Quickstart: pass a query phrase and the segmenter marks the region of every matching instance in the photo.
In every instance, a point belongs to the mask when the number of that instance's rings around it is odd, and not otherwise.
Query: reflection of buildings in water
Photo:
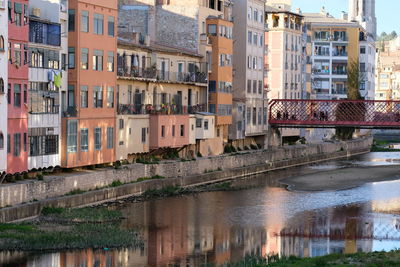
[[[281,250],[283,255],[295,255],[301,257],[311,257],[320,256],[332,253],[355,253],[361,251],[367,252],[372,251],[373,221],[364,216],[368,210],[368,206],[358,206],[331,208],[321,211],[312,211],[301,214],[290,220],[292,223],[287,225],[280,233],[281,237]]]

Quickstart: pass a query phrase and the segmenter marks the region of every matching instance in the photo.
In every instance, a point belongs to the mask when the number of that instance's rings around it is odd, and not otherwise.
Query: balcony
[[[53,46],[61,46],[61,26],[60,24],[56,24],[48,23],[40,21],[35,18],[30,18],[29,25],[29,42]]]
[[[32,114],[58,114],[60,109],[59,105],[52,105],[54,106],[50,106],[44,107],[45,108],[41,111],[35,111],[31,110],[27,113]]]
[[[333,75],[347,75],[347,70],[345,69],[339,69],[335,70],[335,68],[332,72]]]
[[[73,107],[68,107],[67,110],[66,110],[62,112],[62,116],[67,118],[72,117],[77,117],[77,110],[75,106]]]
[[[348,90],[347,88],[341,88],[339,89],[332,89],[332,94],[335,94],[346,95]]]
[[[143,115],[147,114],[158,115],[174,115],[189,114],[193,114],[199,112],[207,112],[207,104],[202,104],[191,106],[187,106],[172,104],[162,104],[158,105],[146,104],[120,104],[117,109],[118,115]]]
[[[117,74],[119,77],[136,78],[152,79],[156,79],[157,75],[157,73],[156,69],[152,68],[142,68],[134,67],[122,66],[118,66]]]

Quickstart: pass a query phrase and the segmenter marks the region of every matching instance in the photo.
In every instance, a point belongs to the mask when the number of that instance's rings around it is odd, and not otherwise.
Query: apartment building
[[[269,98],[274,99],[302,99],[302,85],[303,69],[302,65],[303,61],[302,37],[303,33],[303,16],[295,13],[266,6],[266,19],[268,26],[268,30],[265,34],[265,65],[266,76],[264,82],[268,85],[269,93]]]
[[[233,123],[230,129],[230,139],[235,140],[240,139],[264,145],[264,139],[267,128],[267,97],[264,85],[264,53],[265,19],[264,17],[265,1],[259,0],[246,0],[244,1],[234,1],[233,10],[234,24],[233,33],[234,39],[233,52],[233,68],[234,72],[233,79]]]
[[[28,0],[12,0],[8,2],[8,77],[7,94],[8,108],[7,151],[7,172],[12,174],[27,171],[28,167],[28,109],[27,105],[28,97],[28,67],[29,63],[28,48],[29,13],[28,6]]]
[[[8,27],[0,27],[0,114],[2,114],[0,117],[0,175],[7,171],[7,152],[8,148],[7,143],[7,110],[8,108],[7,97],[8,71],[8,61],[7,57],[8,53]],[[0,1],[0,25],[7,25],[7,18],[8,16],[6,2],[5,0]]]
[[[395,49],[395,45],[392,50],[388,47],[383,51],[379,51],[377,60],[376,71],[375,100],[399,100],[400,98],[400,50]]]
[[[61,165],[69,168],[89,165],[110,163],[115,161],[115,121],[116,107],[115,102],[116,80],[116,70],[115,65],[117,46],[117,30],[116,23],[118,14],[117,9],[117,1],[100,0],[96,1],[82,0],[69,0],[68,15],[68,84],[67,93],[62,95],[62,103],[66,103],[62,112],[62,132]]]
[[[212,47],[212,53],[208,63],[210,72],[209,75],[209,112],[215,114],[216,114],[216,137],[221,139],[219,143],[224,143],[228,142],[229,127],[232,123],[232,95],[233,73],[233,23],[230,18],[214,17],[210,17],[206,19],[208,41]]]
[[[205,147],[199,144],[203,140],[214,140],[215,115],[207,113],[207,63],[201,62],[202,56],[197,54],[181,52],[177,49],[160,46],[154,44],[140,45],[138,39],[123,37],[121,33],[118,44],[118,60],[117,101],[118,113],[116,123],[117,127],[116,154],[117,160],[130,159],[141,153],[155,151],[161,153],[170,148],[180,150],[184,148],[193,155],[199,151],[205,155],[219,153],[222,148],[213,148],[219,151],[205,151]]]
[[[29,146],[28,169],[34,169],[60,166],[61,113],[60,107],[61,89],[67,85],[67,75],[65,62],[66,54],[62,54],[62,38],[66,46],[67,35],[62,33],[67,31],[66,24],[68,17],[66,6],[58,2],[51,2],[43,0],[30,0],[29,11],[29,51],[30,59],[29,63],[28,112],[28,140]]]
[[[310,29],[312,71],[311,79],[312,85],[311,98],[316,99],[343,99],[347,98],[347,70],[349,63],[355,62],[359,62],[360,41],[360,37],[364,31],[362,27],[357,23],[348,21],[343,19],[337,19],[328,14],[323,8],[320,13],[307,13],[303,14],[308,29]],[[360,87],[361,96],[365,94],[365,87]]]

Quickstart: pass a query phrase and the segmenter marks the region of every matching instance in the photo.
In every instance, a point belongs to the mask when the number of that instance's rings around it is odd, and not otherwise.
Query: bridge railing
[[[269,104],[269,122],[271,126],[284,127],[294,127],[332,128],[338,126],[344,126],[366,128],[400,128],[400,101],[385,101],[363,100],[354,101],[346,100],[291,100],[284,99],[282,100],[271,100]]]

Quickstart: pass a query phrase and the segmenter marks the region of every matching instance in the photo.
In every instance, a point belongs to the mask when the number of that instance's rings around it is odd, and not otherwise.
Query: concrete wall
[[[292,160],[295,164],[306,163],[315,160],[320,160],[338,157],[344,157],[361,152],[368,152],[372,143],[372,138],[366,138],[348,142],[326,143],[315,145],[304,145],[285,147],[272,150],[267,150],[251,152],[244,152],[240,155],[226,155],[207,158],[199,158],[195,161],[191,161],[183,162],[179,161],[173,162],[166,162],[151,165],[133,164],[125,166],[121,169],[108,169],[92,171],[83,171],[53,176],[46,176],[44,181],[25,181],[14,184],[5,184],[0,187],[0,207],[30,202],[34,199],[41,200],[62,196],[73,190],[79,189],[84,190],[90,190],[108,185],[117,180],[125,183],[135,181],[141,177],[150,177],[154,175],[159,175],[169,178],[174,178],[179,177],[184,185],[190,185],[190,181],[195,177],[203,174],[207,171],[216,170],[220,168],[225,171],[221,174],[224,178],[234,177],[238,175],[237,168],[248,167],[256,168],[260,165],[266,171],[270,168],[279,166],[286,167],[291,165],[285,161]],[[162,186],[165,181],[167,184],[169,179],[163,179],[158,187]],[[251,169],[246,171],[247,174],[254,173]],[[215,175],[215,179],[210,176],[209,181],[219,178]]]

